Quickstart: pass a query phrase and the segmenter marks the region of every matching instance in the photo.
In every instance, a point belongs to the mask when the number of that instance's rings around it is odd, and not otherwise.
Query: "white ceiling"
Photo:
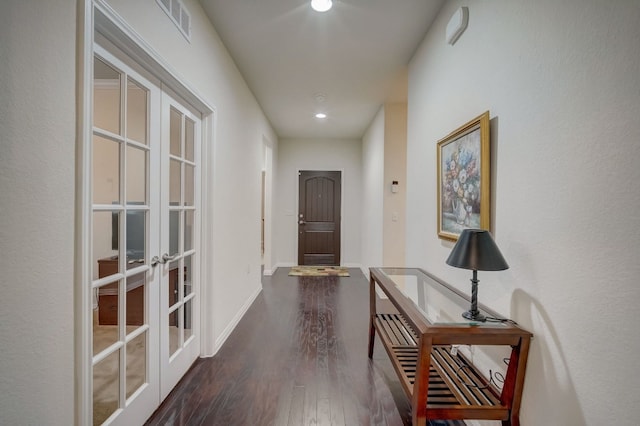
[[[199,0],[272,125],[279,138],[361,138],[382,104],[386,102],[406,101],[407,64],[445,0],[333,0],[333,9],[324,13],[314,12],[310,6],[310,0]],[[325,112],[329,117],[322,121],[314,117],[315,112]],[[317,101],[317,94],[325,95],[324,101]]]

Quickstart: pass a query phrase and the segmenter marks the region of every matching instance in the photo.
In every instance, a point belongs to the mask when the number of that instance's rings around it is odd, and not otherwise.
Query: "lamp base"
[[[473,321],[484,322],[486,321],[486,317],[476,310],[475,312],[470,310],[465,312],[462,315],[465,319]]]

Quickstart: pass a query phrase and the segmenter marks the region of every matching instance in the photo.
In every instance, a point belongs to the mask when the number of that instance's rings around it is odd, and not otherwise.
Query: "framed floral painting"
[[[490,230],[490,156],[489,113],[488,111],[460,127],[437,143],[437,196],[438,238],[456,241],[464,228],[477,228]]]

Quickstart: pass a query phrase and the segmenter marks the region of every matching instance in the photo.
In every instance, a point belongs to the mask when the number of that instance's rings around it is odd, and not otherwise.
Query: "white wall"
[[[274,242],[278,259],[277,264],[281,266],[297,265],[297,250],[298,170],[329,170],[342,171],[342,212],[341,265],[350,266],[360,266],[360,232],[362,176],[361,161],[361,140],[353,140],[281,139],[278,146],[278,169],[276,179],[277,196],[274,211],[275,224],[274,235]]]
[[[640,332],[634,321],[640,296],[638,255],[640,247],[640,169],[637,164],[640,153],[640,25],[639,1],[518,1],[494,0],[470,2],[448,1],[411,62],[409,71],[407,263],[425,268],[469,293],[469,271],[450,268],[444,263],[453,245],[436,238],[436,141],[485,110],[491,110],[492,168],[492,230],[511,269],[503,272],[480,272],[480,301],[515,320],[535,334],[530,353],[522,410],[522,425],[636,425],[640,416],[640,394],[636,374]],[[453,12],[460,6],[469,6],[469,27],[454,46],[445,44],[445,27]]]
[[[368,276],[368,268],[374,266],[393,266],[400,267],[405,265],[406,190],[407,186],[406,171],[406,153],[407,107],[406,103],[386,103],[378,112],[363,137],[362,150],[363,187],[362,218],[362,270]],[[398,192],[392,194],[391,189],[392,181],[398,181]]]
[[[385,110],[382,106],[362,138],[362,168],[363,172],[362,185],[362,203],[361,216],[362,226],[361,241],[362,253],[361,257],[363,271],[368,277],[368,268],[383,265],[383,221],[384,201],[383,197],[384,185],[385,114]]]
[[[407,138],[407,103],[386,103],[385,107],[384,146],[384,174],[383,197],[384,202],[383,235],[383,265],[400,267],[405,265],[405,254],[406,204],[406,164],[407,158],[406,154]],[[391,189],[392,181],[398,181],[398,192],[392,194]]]
[[[206,322],[213,322],[215,328],[213,338],[219,345],[226,336],[251,297],[261,286],[261,173],[264,155],[264,138],[277,146],[277,137],[198,2],[194,0],[183,1],[191,15],[192,23],[191,43],[187,41],[155,2],[131,2],[127,0],[110,0],[109,4],[194,88],[196,92],[216,109],[214,156],[210,196],[212,200],[212,223],[211,258],[202,260],[210,265],[212,292],[209,299],[203,301],[203,313]],[[215,348],[206,348],[210,352]]]
[[[44,2],[26,2],[18,0],[0,2],[0,170],[0,252],[1,287],[0,310],[0,425],[50,424],[71,425],[74,421],[74,314],[73,276],[74,272],[75,52],[76,2],[56,0]]]

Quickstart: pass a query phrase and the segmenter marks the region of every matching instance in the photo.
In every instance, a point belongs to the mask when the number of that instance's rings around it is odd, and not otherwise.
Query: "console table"
[[[524,383],[528,353],[532,334],[483,306],[479,306],[480,310],[491,321],[479,322],[466,320],[460,315],[469,308],[469,297],[423,270],[412,268],[370,268],[370,327],[368,355],[372,358],[376,332],[390,358],[402,386],[411,403],[413,426],[426,425],[428,419],[468,419],[501,420],[503,425],[519,426],[519,412]],[[473,363],[471,357],[464,356],[456,345],[485,346],[505,345],[511,348],[501,392],[487,377]],[[386,313],[378,312],[376,304],[376,286],[383,290],[398,312]]]

